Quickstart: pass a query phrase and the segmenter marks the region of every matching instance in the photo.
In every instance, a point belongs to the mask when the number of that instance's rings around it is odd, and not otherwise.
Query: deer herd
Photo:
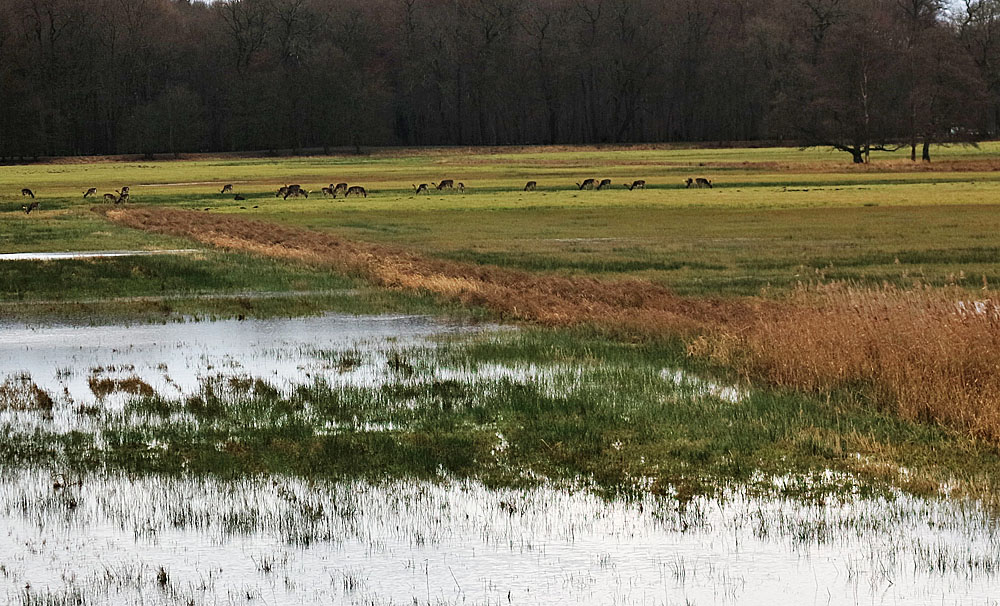
[[[351,196],[368,198],[367,188],[357,185],[350,186],[345,181],[320,188],[322,194],[336,199],[341,194],[345,199]],[[430,193],[430,187],[440,192],[449,191],[466,192],[466,185],[461,182],[456,183],[453,179],[445,179],[439,182],[415,184],[412,186],[416,195]],[[299,183],[280,186],[274,196],[286,200],[290,197],[301,197],[308,198],[311,191],[304,189]],[[612,187],[612,179],[587,178],[575,184],[578,190],[606,190]],[[119,204],[128,202],[130,197],[130,186],[124,186],[118,191],[103,194],[104,202]],[[701,177],[684,179],[685,188],[713,188],[712,180]],[[21,207],[27,215],[39,207],[39,201],[35,199],[35,194],[30,188],[22,188],[21,193],[22,197],[32,197],[32,202]],[[630,191],[646,188],[646,180],[639,179],[622,185]],[[527,182],[522,191],[535,192],[538,186],[537,181],[532,180]],[[219,195],[234,194],[233,184],[224,184]],[[98,195],[98,187],[90,187],[83,194],[84,198]],[[238,201],[247,200],[242,194],[236,193],[234,199]]]

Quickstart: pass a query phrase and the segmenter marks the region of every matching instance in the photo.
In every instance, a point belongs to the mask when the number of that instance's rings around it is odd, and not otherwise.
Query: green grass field
[[[509,150],[388,150],[363,156],[262,159],[228,158],[154,162],[84,162],[0,168],[0,252],[190,247],[187,240],[140,233],[111,225],[89,210],[102,202],[81,198],[86,187],[97,186],[100,193],[130,184],[133,204],[171,205],[331,231],[347,238],[406,246],[424,255],[556,273],[649,279],[687,295],[746,295],[781,292],[803,281],[848,280],[871,284],[960,283],[972,287],[1000,280],[996,264],[1000,223],[1000,174],[983,169],[1000,154],[1000,144],[990,143],[977,147],[936,148],[934,165],[911,164],[902,153],[879,155],[871,166],[852,166],[847,155],[819,149]],[[168,289],[204,292],[233,286],[223,276],[233,269],[224,262]],[[317,192],[325,184],[343,181],[366,186],[371,197],[331,200]],[[466,183],[468,191],[414,195],[410,185],[448,178]],[[308,199],[281,200],[272,194],[278,185],[293,182],[315,191]],[[587,177],[612,178],[611,191],[578,191],[573,184]],[[35,189],[42,207],[30,216],[21,212],[20,187]],[[684,189],[683,179],[700,175],[714,180],[714,189]],[[248,199],[240,203],[217,192],[228,182]],[[641,177],[649,183],[645,191],[626,191],[621,184]],[[540,182],[537,192],[520,191],[528,179]],[[70,283],[63,296],[72,298],[77,289]],[[177,263],[181,282],[190,274]],[[91,296],[81,284],[79,297]]]

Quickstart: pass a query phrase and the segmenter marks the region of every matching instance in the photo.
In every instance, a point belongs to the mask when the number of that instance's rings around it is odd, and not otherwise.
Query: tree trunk
[[[925,162],[931,162],[930,151],[930,143],[929,139],[925,139],[923,143],[922,150],[922,160]]]

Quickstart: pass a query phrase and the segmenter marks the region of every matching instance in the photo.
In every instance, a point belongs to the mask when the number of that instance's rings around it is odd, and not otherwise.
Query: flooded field
[[[492,489],[464,481],[320,484],[278,476],[230,482],[193,478],[61,477],[38,471],[8,471],[0,489],[0,600],[14,604],[499,604],[994,604],[1000,555],[996,521],[983,511],[904,497],[809,506],[786,500],[759,500],[731,492],[718,499],[696,499],[681,509],[670,498],[604,501],[584,490],[544,487],[527,490]]]
[[[646,350],[405,316],[362,317],[331,315],[313,318],[95,327],[3,325],[0,332],[0,603],[23,604],[820,604],[995,604],[1000,566],[1000,522],[976,501],[863,490],[864,481],[840,471],[785,475],[757,471],[743,481],[692,495],[690,478],[707,477],[714,455],[703,436],[676,434],[685,418],[699,431],[741,432],[737,420],[770,404],[748,387],[689,374],[670,359]],[[664,443],[669,457],[654,459]]]

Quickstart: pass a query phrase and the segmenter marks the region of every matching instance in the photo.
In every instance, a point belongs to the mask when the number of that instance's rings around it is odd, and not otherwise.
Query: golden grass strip
[[[347,274],[360,275],[382,287],[428,292],[467,304],[483,306],[508,319],[563,326],[585,323],[620,334],[696,334],[708,327],[740,322],[756,316],[749,303],[714,300],[697,300],[678,297],[666,288],[638,280],[612,282],[578,277],[560,277],[430,258],[392,247],[345,240],[326,233],[221,215],[165,208],[99,209],[115,223],[155,232],[189,237],[209,245],[326,266]]]

